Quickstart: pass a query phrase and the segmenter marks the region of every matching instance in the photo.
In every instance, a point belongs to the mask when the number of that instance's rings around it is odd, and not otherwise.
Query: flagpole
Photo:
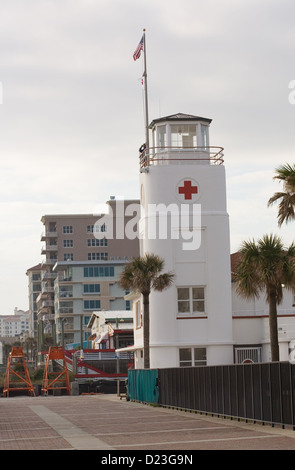
[[[146,143],[146,147],[148,150],[149,146],[149,128],[148,107],[148,102],[147,81],[147,75],[146,54],[146,48],[145,29],[143,29],[143,38],[144,66],[144,70],[143,74],[144,80],[144,94],[145,114],[145,123]]]

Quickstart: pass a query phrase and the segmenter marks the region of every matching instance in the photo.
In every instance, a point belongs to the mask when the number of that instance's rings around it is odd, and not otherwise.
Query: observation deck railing
[[[140,168],[143,169],[151,166],[162,165],[188,164],[211,165],[220,165],[224,163],[223,154],[224,149],[221,147],[213,147],[151,147],[143,150],[139,156],[140,162]]]

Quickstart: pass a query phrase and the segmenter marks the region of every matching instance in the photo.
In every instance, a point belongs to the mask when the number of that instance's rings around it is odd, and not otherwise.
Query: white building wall
[[[202,232],[200,248],[185,251],[184,246],[188,247],[199,239],[201,227],[195,227],[190,240],[159,239],[148,236],[142,239],[142,253],[156,253],[165,260],[165,271],[174,271],[175,281],[172,287],[160,293],[152,292],[150,296],[150,351],[151,367],[179,367],[179,347],[207,347],[207,365],[233,362],[230,267],[229,234],[229,221],[226,209],[225,172],[223,166],[178,164],[149,167],[149,173],[143,173],[140,178],[143,210],[140,225],[142,236],[152,222],[161,220],[159,214],[150,215],[151,205],[162,204],[167,207],[172,204],[180,213],[184,204],[178,197],[176,191],[180,181],[185,178],[197,180],[199,192],[197,202],[201,207],[201,218]],[[204,316],[186,319],[177,317],[177,286],[205,286],[206,296],[206,311]]]
[[[271,361],[270,341],[269,318],[268,316],[269,308],[265,298],[265,294],[262,293],[260,297],[256,299],[245,299],[237,294],[234,283],[232,283],[233,326],[233,335],[235,347],[261,346],[261,358],[262,362],[267,362]],[[283,301],[278,307],[278,333],[280,353],[280,361],[289,361],[289,343],[295,339],[295,307],[293,306],[294,294],[291,290],[283,289]]]
[[[0,336],[7,337],[13,337],[19,335],[24,332],[29,332],[29,314],[25,313],[19,315],[13,314],[15,315],[0,315]]]
[[[223,165],[212,165],[206,160],[190,163],[184,160],[196,156],[185,148],[174,150],[168,149],[171,132],[170,122],[165,124],[164,118],[153,128],[154,144],[166,146],[156,150],[156,163],[144,168],[140,175],[141,204],[142,208],[140,223],[140,254],[157,254],[165,260],[164,271],[173,271],[175,275],[174,285],[161,293],[152,292],[150,296],[150,368],[179,367],[179,349],[205,347],[208,365],[233,363],[235,347],[261,347],[261,361],[270,361],[270,349],[268,315],[268,308],[263,295],[258,299],[248,300],[237,297],[234,287],[231,283],[229,218],[227,213],[226,196],[225,169]],[[283,304],[279,308],[279,335],[281,360],[288,360],[289,348],[289,341],[295,338],[295,314],[293,293],[285,292]],[[206,306],[204,315],[183,317],[178,314],[177,287],[191,287],[204,285]],[[176,227],[176,219],[184,207],[196,215],[185,232],[186,240],[176,239],[180,229]],[[135,368],[142,368],[143,330],[135,326],[134,336],[135,342]],[[178,190],[184,180],[190,180],[198,189],[197,195],[186,201],[180,195]],[[159,227],[164,218],[163,228],[168,221],[168,236],[159,231],[153,232],[152,228]],[[161,126],[161,134],[166,124],[165,143],[158,139]],[[197,203],[201,208],[201,223],[197,217]],[[201,235],[200,246],[194,246]],[[199,146],[200,134],[197,138]],[[206,151],[201,157],[206,157]]]

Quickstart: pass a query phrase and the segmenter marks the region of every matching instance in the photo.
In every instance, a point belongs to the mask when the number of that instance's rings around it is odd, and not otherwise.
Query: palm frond
[[[145,295],[149,295],[152,288],[156,290],[163,290],[171,285],[174,275],[173,273],[166,273],[160,274],[164,266],[164,260],[159,257],[159,256],[151,254],[146,254],[145,256],[137,258],[125,266],[120,276],[119,285],[123,288],[138,291]]]
[[[288,223],[290,221],[295,219],[295,193],[276,193],[268,200],[268,205],[272,205],[274,202],[278,202],[280,200],[278,207],[278,225],[281,226],[284,222]]]
[[[282,285],[290,289],[294,289],[295,285],[295,244],[293,243],[287,248],[284,247],[280,237],[272,234],[270,235],[265,235],[256,243],[253,241],[247,242],[243,242],[240,253],[241,257],[236,270],[235,280],[237,292],[244,298],[258,297],[264,289],[266,292],[266,298],[269,303],[271,296],[275,296],[277,305],[281,302],[283,295]]]
[[[287,164],[282,165],[275,170],[276,173],[273,179],[276,179],[283,183],[284,192],[276,192],[268,201],[268,207],[275,203],[279,203],[278,210],[278,225],[281,226],[284,222],[288,223],[290,221],[295,219],[295,164]]]
[[[284,197],[287,194],[284,192],[276,192],[270,199],[269,197],[268,204],[266,205],[270,206],[272,205],[280,199]]]
[[[169,272],[171,273],[164,273],[156,277],[153,281],[152,286],[154,289],[158,291],[162,291],[167,288],[171,286],[173,282],[175,274],[173,273]]]
[[[277,179],[282,182],[286,185],[290,186],[292,188],[293,186],[293,192],[295,189],[295,164],[292,165],[287,163],[283,165],[282,165],[275,170],[276,173],[273,179]]]

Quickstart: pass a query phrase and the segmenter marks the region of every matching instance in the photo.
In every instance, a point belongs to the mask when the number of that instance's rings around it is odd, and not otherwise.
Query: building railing
[[[42,294],[47,293],[54,293],[54,288],[52,286],[48,286],[47,284],[45,285],[44,286],[42,282],[41,292]]]
[[[150,166],[163,165],[179,164],[186,163],[184,164],[219,165],[223,164],[223,153],[224,149],[221,147],[213,147],[151,147],[143,151],[140,155],[140,168],[143,169]]]
[[[58,310],[58,314],[62,314],[73,313],[73,307],[60,307]]]
[[[73,296],[73,292],[71,291],[59,291],[57,294],[59,298],[72,298]]]
[[[46,245],[42,246],[41,250],[41,254],[46,254],[46,252],[57,252],[58,250],[57,244],[55,245]]]
[[[48,279],[54,280],[57,276],[57,274],[55,273],[45,271],[41,271],[41,280]]]
[[[57,258],[47,258],[41,262],[41,268],[43,268],[43,266],[52,266],[57,262]]]
[[[42,317],[40,312],[41,320],[46,321],[54,321],[55,319],[55,315],[53,314],[46,314],[44,315],[43,313]]]
[[[51,231],[46,231],[41,233],[41,240],[44,241],[45,241],[46,238],[56,238],[57,236],[57,231],[55,230],[49,230]]]
[[[220,417],[257,422],[264,424],[279,425],[283,427],[289,426],[295,431],[295,365],[288,362],[275,362],[271,363],[252,363],[217,366],[189,367],[143,370],[128,370],[128,393],[130,398],[138,401],[156,403],[162,406],[174,407],[178,409],[200,412]]]
[[[54,301],[52,300],[46,300],[48,301],[43,301],[42,307],[54,307]]]
[[[57,284],[59,282],[71,282],[72,280],[72,276],[66,275],[58,274],[57,278],[56,276],[56,280]]]

